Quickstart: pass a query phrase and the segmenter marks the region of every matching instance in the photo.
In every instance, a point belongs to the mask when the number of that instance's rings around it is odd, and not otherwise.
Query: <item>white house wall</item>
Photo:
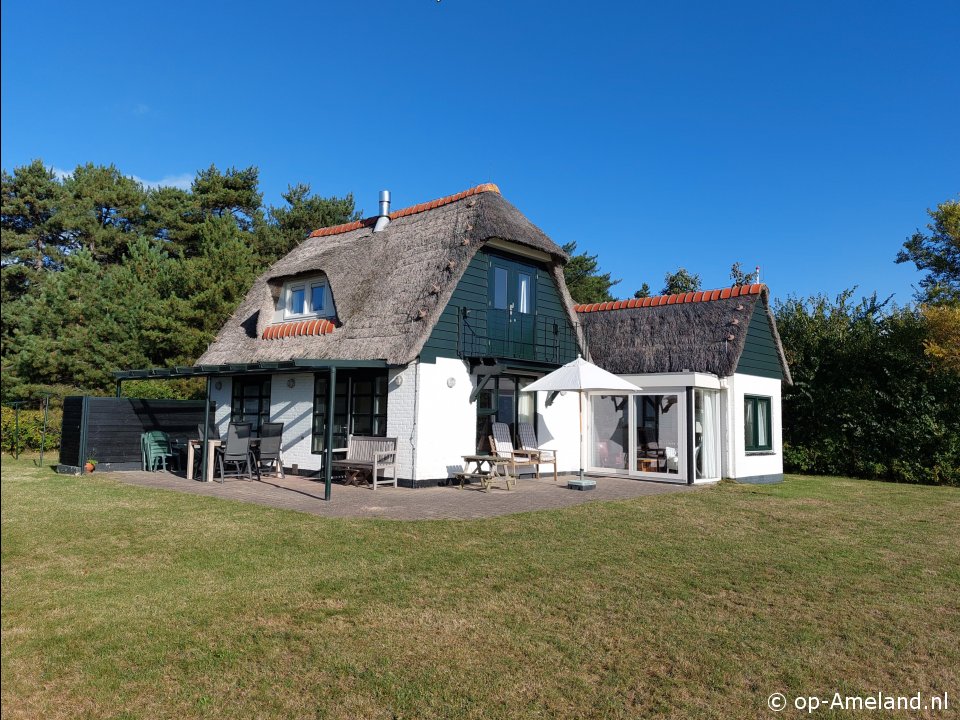
[[[557,451],[557,468],[559,472],[577,472],[580,466],[580,447],[581,443],[578,398],[578,392],[569,392],[557,396],[551,406],[547,407],[546,403],[549,393],[541,392],[538,396],[538,410],[537,437],[541,448]],[[584,397],[584,411],[585,423],[589,401]],[[542,472],[552,472],[552,466],[545,465],[540,468]]]
[[[299,375],[274,375],[271,386],[271,421],[284,423],[284,464],[288,468],[297,463],[301,471],[319,472],[322,465],[322,455],[312,453],[312,418],[315,375],[311,373]],[[388,372],[387,436],[398,438],[398,477],[408,479],[413,477],[413,463],[416,452],[417,424],[413,422],[415,415],[417,387],[417,363],[403,368],[393,369]],[[287,385],[289,378],[294,378],[295,386],[291,389]]]
[[[476,405],[469,403],[473,385],[465,363],[456,359],[438,358],[436,363],[419,363],[418,397],[416,419],[416,440],[414,480],[420,482],[447,478],[461,469],[463,456],[476,453]],[[453,387],[449,387],[448,380],[452,380]]]
[[[221,436],[225,436],[230,419],[231,413],[232,389],[232,378],[228,377],[222,378],[214,378],[212,382],[211,393],[211,399],[216,403],[215,422]],[[220,386],[219,390],[217,387],[218,383]]]
[[[762,483],[782,481],[783,466],[781,380],[740,374],[725,379],[727,385],[722,412],[727,430],[723,439],[723,460],[722,469],[725,477],[731,477],[741,481]],[[744,414],[744,398],[747,394],[771,398],[771,420],[772,450],[768,452],[752,452],[748,454],[745,449]]]
[[[462,468],[462,456],[476,453],[476,402],[470,402],[470,396],[476,385],[476,378],[471,376],[466,365],[461,360],[438,358],[436,363],[420,363],[405,370],[406,376],[400,388],[394,389],[392,383],[388,409],[388,434],[400,436],[406,429],[408,441],[400,440],[400,447],[408,446],[413,449],[406,457],[401,453],[400,478],[412,478],[418,483],[447,478]],[[547,393],[539,393],[537,434],[542,448],[558,450],[558,471],[576,471],[579,467],[579,447],[580,441],[576,392],[558,396],[550,407],[546,407]],[[415,429],[410,428],[413,411],[409,406],[414,399],[408,390],[403,401],[395,402],[393,393],[417,386]],[[542,466],[542,472],[552,472],[552,466]]]
[[[300,472],[314,472],[320,469],[323,456],[311,453],[313,401],[315,376],[311,373],[301,374],[278,374],[271,377],[270,422],[283,422],[282,445],[283,465],[288,468],[297,465]],[[293,387],[289,386],[292,379]]]
[[[469,400],[476,383],[463,361],[438,357],[436,364],[418,362],[389,371],[387,435],[398,439],[398,477],[419,483],[447,478],[462,468],[462,456],[476,452],[476,403]],[[282,452],[285,467],[297,465],[301,472],[316,472],[320,470],[323,456],[311,453],[313,401],[315,377],[313,373],[284,374],[273,374],[271,381],[270,421],[284,423]],[[541,448],[557,451],[559,472],[576,472],[580,466],[580,438],[577,393],[569,392],[558,396],[550,406],[546,406],[548,393],[538,393],[536,430]],[[216,402],[215,422],[221,435],[225,435],[230,421],[233,377],[215,378],[210,397]],[[545,473],[552,473],[552,466],[546,465],[540,469]],[[287,385],[292,378],[293,388]]]
[[[284,423],[282,449],[284,466],[289,468],[296,464],[301,472],[316,472],[321,468],[322,456],[311,453],[314,377],[312,373],[276,374],[271,376],[270,407],[270,421]],[[231,414],[232,388],[233,377],[215,378],[210,397],[216,402],[216,424],[221,435],[225,437]],[[294,380],[292,389],[288,384],[290,380]],[[220,390],[215,386],[218,381],[221,385]]]

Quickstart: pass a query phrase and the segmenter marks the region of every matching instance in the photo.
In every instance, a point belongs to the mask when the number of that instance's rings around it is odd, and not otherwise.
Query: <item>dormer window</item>
[[[284,319],[294,319],[312,317],[326,317],[332,314],[329,310],[333,307],[328,296],[329,288],[326,280],[308,280],[310,279],[288,283],[285,288],[285,305],[283,315]]]

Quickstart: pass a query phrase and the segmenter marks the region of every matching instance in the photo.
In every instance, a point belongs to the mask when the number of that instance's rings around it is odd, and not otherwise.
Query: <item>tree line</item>
[[[197,172],[189,189],[145,186],[111,166],[81,165],[61,180],[39,160],[2,174],[2,394],[4,401],[38,396],[109,392],[113,384],[112,371],[119,368],[188,365],[196,360],[249,289],[256,275],[305,239],[310,230],[358,219],[353,196],[319,197],[305,183],[289,186],[280,206],[264,206],[256,167],[221,170],[213,166]],[[152,390],[177,396],[193,393],[187,382]]]
[[[305,239],[312,230],[359,219],[352,195],[317,197],[305,183],[288,186],[280,206],[264,205],[257,168],[198,170],[189,188],[147,187],[112,166],[82,165],[61,179],[39,160],[2,174],[2,287],[0,355],[3,401],[82,393],[101,394],[112,391],[114,368],[188,366],[197,359],[244,296],[258,274]],[[908,481],[960,484],[960,416],[956,411],[960,394],[960,202],[949,200],[930,211],[931,225],[907,238],[895,262],[912,263],[924,274],[912,305],[898,306],[873,294],[856,301],[854,288],[835,297],[790,298],[775,303],[774,312],[795,383],[783,389],[785,464],[788,470]],[[566,281],[575,303],[612,301],[618,280],[600,270],[599,258],[569,242]],[[153,397],[196,397],[201,391],[195,380],[170,382],[130,381],[128,394]],[[701,290],[701,276],[682,267],[665,276],[661,295]],[[757,277],[734,262],[730,271],[731,286],[753,283]],[[633,297],[649,297],[652,288],[645,282]]]

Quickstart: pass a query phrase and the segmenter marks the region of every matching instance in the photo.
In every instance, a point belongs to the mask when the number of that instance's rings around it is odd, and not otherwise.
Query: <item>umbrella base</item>
[[[582,479],[578,478],[569,480],[567,485],[568,489],[572,489],[582,491],[594,490],[596,487],[596,481],[591,479]]]

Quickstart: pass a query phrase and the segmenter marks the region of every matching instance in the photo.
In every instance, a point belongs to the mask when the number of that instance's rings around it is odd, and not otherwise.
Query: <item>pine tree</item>
[[[574,241],[563,245],[563,250],[571,257],[564,269],[565,281],[569,292],[574,302],[586,304],[610,301],[614,299],[610,289],[621,281],[611,279],[611,273],[600,273],[597,255],[590,255],[585,252],[575,254],[577,246]]]
[[[660,293],[663,295],[678,294],[682,294],[690,292],[698,292],[701,288],[701,278],[699,274],[694,274],[681,267],[674,273],[666,273],[664,281],[664,286]]]
[[[116,263],[120,261],[130,242],[141,232],[144,218],[145,193],[143,187],[133,179],[125,176],[114,166],[96,166],[89,163],[78,167],[63,181],[63,202],[60,209],[61,219],[72,249],[87,249],[98,262]]]

